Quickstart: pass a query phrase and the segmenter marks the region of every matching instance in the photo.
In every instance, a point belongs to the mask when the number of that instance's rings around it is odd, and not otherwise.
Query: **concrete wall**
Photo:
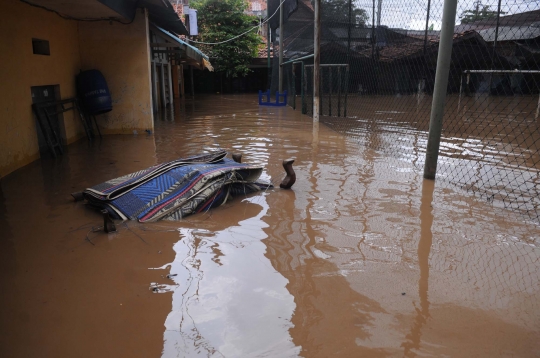
[[[103,73],[109,85],[113,102],[113,111],[97,118],[103,134],[117,134],[139,132],[153,128],[147,12],[138,9],[134,22],[126,26],[115,22],[80,22],[65,20],[55,14],[25,4],[16,0],[2,1],[0,27],[0,178],[40,157],[36,124],[31,108],[31,86],[59,85],[62,99],[76,96],[75,78],[80,70],[97,69]],[[69,144],[85,136],[78,114],[71,111],[63,114],[62,135]],[[33,54],[32,38],[48,40],[50,44],[50,56]]]
[[[148,23],[147,14],[139,9],[133,23],[129,25],[124,25],[114,22],[110,24],[106,22],[79,22],[79,31],[81,65],[83,70],[92,69],[97,69],[101,71],[107,80],[113,102],[113,111],[98,117],[98,123],[104,134],[125,134],[147,130],[153,130],[153,122],[149,48],[148,35]]]
[[[0,27],[0,178],[39,158],[39,151],[36,127],[31,108],[32,101],[31,94],[31,86],[59,85],[61,98],[74,97],[76,93],[75,86],[75,75],[80,67],[79,43],[77,33],[77,22],[64,20],[56,15],[24,4],[15,0],[2,1]],[[70,143],[82,137],[84,132],[79,119],[73,112],[66,112],[63,117],[65,132],[65,139]],[[50,56],[33,54],[32,37],[50,41]]]

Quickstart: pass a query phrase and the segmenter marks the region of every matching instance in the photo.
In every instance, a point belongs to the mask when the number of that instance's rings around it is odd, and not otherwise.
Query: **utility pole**
[[[351,36],[352,16],[352,0],[349,0],[348,3],[348,32],[347,51],[347,64],[350,64],[350,60],[351,40]]]
[[[436,175],[437,166],[442,130],[442,123],[443,119],[450,64],[452,51],[453,37],[457,4],[457,0],[445,0],[443,10],[442,24],[437,61],[435,80],[429,129],[428,139],[424,169],[424,178],[434,180]]]
[[[424,56],[426,55],[427,47],[428,30],[429,28],[430,10],[431,0],[428,0],[427,9],[426,19],[425,32],[424,41],[423,52]]]
[[[267,30],[267,68],[268,76],[267,89],[271,88],[270,87],[271,81],[271,59],[270,55],[271,35],[271,31],[270,22],[268,21],[266,22]],[[269,12],[269,0],[267,0],[267,18],[268,20]]]
[[[495,37],[491,54],[491,70],[493,70],[495,66],[496,47],[497,45],[499,30],[500,19],[501,5],[501,0],[499,0],[498,3],[497,17],[496,24],[495,33]],[[490,73],[489,78],[489,91],[491,91],[491,89],[493,81],[493,73]],[[478,15],[478,9],[477,11],[477,17]]]
[[[284,30],[283,25],[284,15],[283,4],[285,2],[280,3],[280,12],[279,33],[279,71],[278,86],[278,90],[281,94],[283,90],[283,66],[282,68],[283,61],[283,46]]]
[[[377,27],[380,27],[381,25],[381,18],[382,4],[382,0],[378,0],[378,5],[377,22]]]
[[[313,122],[319,122],[320,96],[320,52],[321,30],[321,0],[315,0],[314,3],[314,52],[313,83]]]
[[[375,18],[376,17],[375,12],[375,0],[373,0],[373,4],[372,15],[373,16],[372,21],[371,41],[372,45],[372,59],[375,59]]]

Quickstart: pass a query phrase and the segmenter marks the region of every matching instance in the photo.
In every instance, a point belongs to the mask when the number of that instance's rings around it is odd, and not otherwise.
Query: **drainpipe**
[[[315,0],[314,3],[314,52],[313,83],[313,122],[319,122],[320,96],[320,52],[321,30],[321,0]]]
[[[436,72],[429,129],[428,141],[426,151],[426,156],[423,175],[425,179],[435,179],[442,131],[442,123],[444,111],[452,49],[455,20],[457,4],[457,0],[445,0],[443,10],[442,24],[437,62]]]

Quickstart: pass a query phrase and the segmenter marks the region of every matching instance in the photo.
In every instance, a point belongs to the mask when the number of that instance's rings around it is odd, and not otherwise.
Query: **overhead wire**
[[[117,18],[112,17],[104,18],[79,18],[64,14],[63,14],[56,10],[47,7],[42,5],[36,4],[26,0],[18,0],[30,6],[45,10],[46,11],[51,12],[66,20],[89,22],[113,21],[124,25],[128,25],[132,23],[135,19],[136,15],[136,10],[139,3],[139,0],[136,1],[134,8],[135,9],[133,17],[130,21],[126,22],[122,21]]]
[[[217,42],[208,42],[198,41],[190,39],[187,39],[188,41],[199,44],[210,45],[216,45],[226,43],[232,41],[245,35],[256,29],[259,29],[262,25],[266,23],[276,15],[280,9],[282,5],[286,0],[282,0],[274,13],[264,21],[257,25],[244,32],[229,39],[223,41]]]

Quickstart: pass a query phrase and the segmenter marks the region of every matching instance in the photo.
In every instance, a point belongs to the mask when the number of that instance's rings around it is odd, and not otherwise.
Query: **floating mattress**
[[[110,180],[85,190],[83,195],[88,205],[100,209],[106,209],[114,218],[126,220],[137,220],[141,222],[151,222],[164,219],[169,220],[178,220],[189,215],[221,205],[234,196],[242,195],[269,188],[270,184],[257,181],[264,170],[261,166],[239,163],[225,157],[227,153],[223,151],[211,153],[177,160],[157,165],[141,171]]]

